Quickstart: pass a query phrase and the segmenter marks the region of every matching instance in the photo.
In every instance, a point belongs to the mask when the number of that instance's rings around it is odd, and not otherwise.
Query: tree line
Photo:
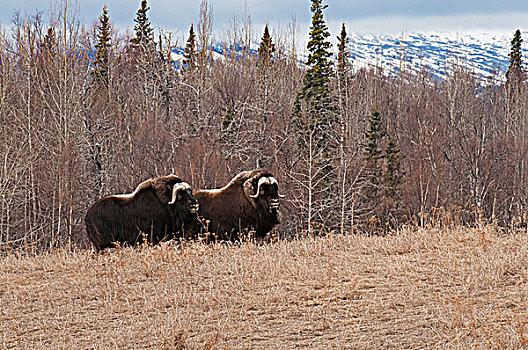
[[[316,234],[332,232],[387,232],[405,223],[410,225],[494,223],[506,227],[524,227],[528,224],[527,121],[528,109],[520,30],[514,34],[509,67],[505,77],[497,74],[482,82],[461,60],[446,63],[446,78],[438,81],[425,66],[418,72],[402,69],[397,72],[385,72],[378,66],[359,68],[347,52],[348,39],[345,23],[338,36],[335,59],[321,0],[311,0],[312,23],[307,44],[308,60],[299,64],[295,50],[295,22],[284,30],[265,27],[257,49],[252,40],[253,28],[249,17],[233,21],[224,44],[225,58],[213,60],[212,5],[203,0],[197,24],[191,24],[185,43],[179,43],[172,33],[160,29],[157,38],[149,20],[147,0],[142,0],[136,15],[133,35],[122,34],[113,25],[106,5],[93,27],[79,23],[75,7],[66,1],[56,2],[47,22],[40,13],[14,16],[12,28],[0,30],[0,244],[5,248],[28,246],[47,248],[71,244],[86,245],[83,219],[87,208],[101,195],[131,191],[145,178],[175,173],[197,188],[221,187],[237,172],[262,166],[271,169],[279,180],[283,194],[281,235]],[[174,48],[184,46],[184,60],[176,65],[172,58]]]

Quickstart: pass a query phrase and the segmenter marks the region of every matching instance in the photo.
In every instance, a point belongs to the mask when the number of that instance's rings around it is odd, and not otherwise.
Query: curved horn
[[[181,183],[176,183],[173,187],[172,192],[172,196],[171,201],[167,204],[174,204],[176,201],[176,199],[178,191],[182,190],[186,190],[191,189],[190,185],[188,183],[184,182],[179,182]]]
[[[276,184],[278,189],[278,183],[277,179],[271,176],[270,178],[269,176],[269,184],[271,185]],[[278,192],[278,197],[281,198],[287,197],[286,196],[279,193]]]
[[[260,188],[262,184],[271,184],[271,178],[269,178],[264,176],[259,179],[257,189],[254,195],[248,195],[252,198],[256,198],[258,197],[260,192]]]

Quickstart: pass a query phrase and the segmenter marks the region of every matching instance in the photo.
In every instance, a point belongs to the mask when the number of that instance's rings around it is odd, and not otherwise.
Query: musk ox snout
[[[194,204],[189,205],[189,212],[193,214],[198,212],[199,208],[199,204],[198,203],[194,203]]]
[[[277,211],[279,209],[280,203],[278,199],[272,199],[269,201],[269,205],[270,211]]]

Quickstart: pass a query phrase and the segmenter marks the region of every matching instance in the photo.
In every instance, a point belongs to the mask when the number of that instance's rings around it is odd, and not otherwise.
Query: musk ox
[[[87,234],[96,251],[109,247],[113,247],[115,242],[134,245],[145,239],[149,242],[155,244],[162,240],[174,238],[178,235],[197,234],[202,228],[197,214],[198,204],[189,185],[178,177],[174,175],[168,175],[147,180],[139,184],[133,193],[128,194],[110,195],[102,197],[88,209],[85,219]]]
[[[215,233],[218,239],[233,240],[237,238],[239,233],[246,231],[254,231],[257,239],[265,238],[275,225],[280,223],[278,215],[279,198],[283,197],[278,193],[278,182],[269,171],[262,169],[257,169],[250,171],[244,171],[235,176],[227,185],[220,189],[202,190],[194,192],[200,206],[199,215],[208,223],[207,228],[210,233]]]

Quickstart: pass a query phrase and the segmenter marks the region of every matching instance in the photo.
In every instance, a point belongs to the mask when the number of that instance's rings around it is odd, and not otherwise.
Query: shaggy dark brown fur
[[[256,238],[262,239],[279,223],[278,210],[279,202],[278,183],[269,171],[262,169],[257,169],[249,171],[244,171],[234,177],[225,187],[219,189],[195,191],[195,195],[200,206],[199,213],[203,218],[209,232],[214,233],[218,239],[229,240],[236,240],[241,232],[254,231]]]
[[[175,175],[168,175],[147,180],[139,184],[133,193],[122,195],[107,195],[98,200],[87,212],[85,219],[87,234],[94,247],[98,251],[105,248],[115,246],[116,242],[134,245],[145,240],[156,245],[160,240],[170,239],[187,234],[197,234],[202,228],[197,215],[198,204],[189,186]]]

